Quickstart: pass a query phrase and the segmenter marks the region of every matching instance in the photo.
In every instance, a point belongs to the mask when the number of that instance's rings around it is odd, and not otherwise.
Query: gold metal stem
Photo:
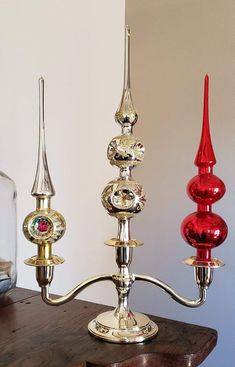
[[[38,245],[38,258],[44,260],[49,260],[51,258],[52,254],[51,247],[51,243],[46,243],[42,245]]]
[[[46,197],[37,197],[36,200],[36,209],[39,210],[43,210],[50,209],[51,205],[51,199],[52,198],[44,196]]]
[[[205,267],[194,267],[194,270],[195,280],[198,286],[201,287],[208,288],[210,285],[213,279],[213,274],[214,270],[213,268]]]
[[[117,286],[118,296],[118,305],[115,310],[114,313],[114,317],[119,320],[119,328],[122,329],[128,329],[128,326],[129,328],[131,323],[132,327],[135,323],[135,321],[134,316],[129,307],[128,300],[129,293],[130,289],[128,288],[118,288]]]
[[[130,233],[130,219],[119,219],[118,222],[118,232],[117,237],[120,241],[124,242],[128,242],[130,239],[131,238]]]
[[[37,266],[36,269],[36,277],[38,284],[40,287],[49,286],[53,280],[54,266]]]
[[[206,299],[206,293],[207,287],[203,287],[199,286],[198,288],[199,292],[199,298],[195,300],[191,300],[184,297],[179,294],[171,287],[167,284],[158,279],[156,279],[152,277],[144,275],[139,275],[135,274],[134,277],[136,281],[143,281],[151,283],[157,286],[162,289],[167,293],[177,302],[183,305],[191,308],[195,308],[200,306],[205,303]]]
[[[105,274],[103,275],[98,275],[90,278],[80,283],[72,290],[65,295],[54,299],[51,299],[49,293],[49,286],[45,286],[41,287],[41,296],[44,302],[48,304],[48,305],[57,306],[64,304],[75,298],[76,296],[86,288],[91,285],[98,282],[105,281],[112,281],[112,275],[110,274]]]
[[[132,259],[133,252],[133,248],[132,248],[128,246],[124,247],[116,247],[116,262],[119,268],[119,269],[121,273],[121,268],[127,268],[129,271],[129,267],[131,263]]]

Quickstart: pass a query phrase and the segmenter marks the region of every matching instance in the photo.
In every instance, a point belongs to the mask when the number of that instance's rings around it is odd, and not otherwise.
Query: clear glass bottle
[[[16,267],[17,245],[16,220],[16,198],[17,198],[15,182],[2,172],[0,170],[0,296],[4,294],[9,293],[10,290],[15,287],[17,274]]]

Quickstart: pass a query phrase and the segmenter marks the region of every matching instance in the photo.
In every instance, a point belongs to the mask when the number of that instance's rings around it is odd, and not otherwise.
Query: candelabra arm
[[[105,281],[112,281],[112,275],[106,274],[102,274],[104,275],[99,275],[92,277],[91,277],[84,281],[80,283],[73,289],[65,295],[57,298],[50,298],[49,291],[49,284],[41,286],[41,296],[44,302],[49,305],[55,306],[59,306],[68,302],[73,299],[81,292],[86,288],[91,285],[98,282]]]
[[[167,293],[177,302],[187,307],[191,308],[195,308],[200,306],[205,303],[206,299],[207,287],[205,284],[204,286],[198,285],[199,293],[199,298],[195,300],[191,300],[184,297],[179,294],[171,287],[167,284],[160,280],[149,276],[143,275],[134,275],[136,281],[143,281],[151,283],[157,286],[163,290]]]

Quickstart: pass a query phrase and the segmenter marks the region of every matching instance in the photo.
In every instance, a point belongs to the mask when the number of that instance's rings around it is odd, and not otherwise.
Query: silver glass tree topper
[[[50,305],[58,306],[70,301],[84,289],[96,282],[107,281],[113,282],[117,290],[118,296],[118,305],[115,310],[102,313],[89,323],[88,329],[91,334],[102,340],[117,343],[135,343],[142,342],[156,336],[159,327],[145,315],[131,311],[128,304],[129,293],[135,281],[143,281],[151,283],[159,287],[169,294],[175,301],[189,307],[197,307],[203,304],[206,298],[206,291],[212,280],[213,268],[223,265],[217,260],[212,264],[195,262],[190,264],[195,268],[195,279],[198,286],[199,296],[197,300],[190,300],[181,296],[165,283],[158,279],[143,275],[134,274],[129,271],[132,259],[133,248],[142,245],[141,241],[132,238],[130,231],[130,220],[143,209],[145,202],[145,196],[142,186],[132,178],[132,169],[143,161],[144,153],[144,147],[139,139],[135,138],[133,134],[133,126],[137,122],[138,116],[133,105],[130,84],[130,32],[127,26],[125,34],[125,47],[124,88],[120,105],[115,115],[115,119],[121,126],[122,131],[120,135],[112,139],[108,147],[107,155],[111,165],[118,167],[120,171],[118,178],[108,183],[102,194],[102,203],[109,214],[118,219],[118,230],[117,237],[106,241],[106,245],[115,247],[118,274],[105,274],[92,277],[80,283],[66,295],[58,298],[51,298],[49,294],[49,288],[53,278],[54,266],[62,263],[64,259],[52,254],[52,244],[63,236],[66,227],[64,219],[61,214],[51,209],[51,197],[55,195],[48,168],[47,162],[45,140],[44,109],[44,78],[39,78],[39,138],[38,161],[36,176],[32,190],[32,194],[36,199],[36,210],[28,215],[24,220],[23,229],[26,238],[37,245],[38,249],[37,255],[25,261],[26,265],[36,266],[36,277],[41,290],[41,295],[44,302]]]

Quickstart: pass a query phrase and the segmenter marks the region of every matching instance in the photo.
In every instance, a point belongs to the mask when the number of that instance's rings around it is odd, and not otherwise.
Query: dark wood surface
[[[0,300],[0,367],[107,367],[195,367],[202,363],[215,346],[217,339],[217,332],[213,329],[184,323],[153,316],[151,318],[159,325],[159,333],[155,338],[145,344],[125,345],[112,344],[100,341],[88,334],[87,329],[87,323],[99,313],[111,309],[109,307],[79,300],[75,300],[65,305],[57,307],[46,306],[41,299],[38,292],[17,288],[12,293],[9,299]]]

